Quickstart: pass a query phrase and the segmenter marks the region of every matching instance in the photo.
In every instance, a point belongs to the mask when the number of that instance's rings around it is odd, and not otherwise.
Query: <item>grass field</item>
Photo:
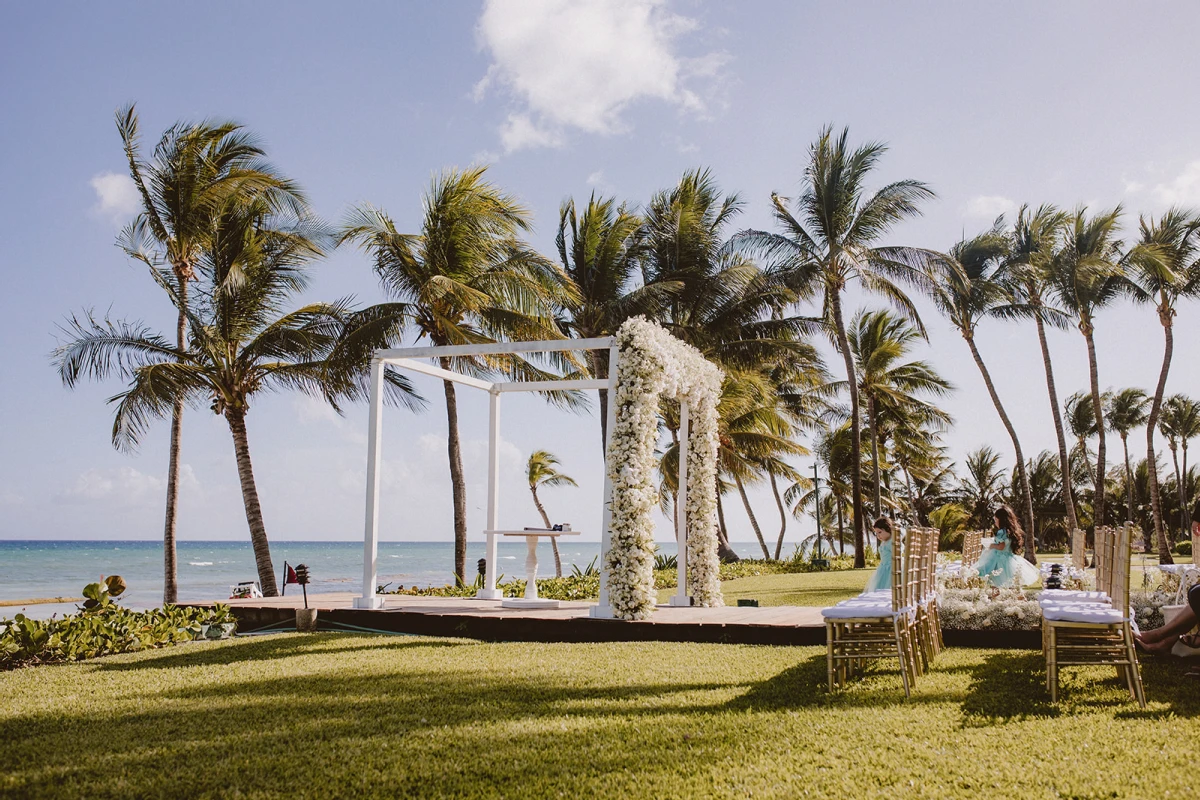
[[[0,674],[0,797],[289,797],[562,797],[1065,798],[1146,798],[1195,796],[1194,743],[1200,734],[1200,688],[1182,678],[1183,664],[1151,660],[1143,669],[1151,708],[1137,710],[1107,669],[1067,673],[1062,706],[1050,706],[1042,685],[1042,662],[1037,652],[948,650],[905,702],[896,673],[884,668],[847,690],[826,694],[822,649],[651,643],[589,644],[512,644],[339,634],[249,638]]]

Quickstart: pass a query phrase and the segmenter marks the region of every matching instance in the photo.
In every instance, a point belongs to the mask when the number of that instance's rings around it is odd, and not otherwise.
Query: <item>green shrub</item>
[[[79,613],[43,620],[32,619],[21,613],[10,619],[0,619],[0,670],[43,664],[75,661],[107,655],[163,647],[198,638],[204,626],[235,622],[229,607],[219,604],[212,609],[168,605],[161,608],[144,611],[133,611],[118,604],[116,599],[126,588],[120,576],[112,576],[103,582],[90,584],[83,589],[85,600]]]
[[[1191,541],[1184,540],[1175,544],[1174,549],[1175,553],[1179,555],[1189,556],[1193,553]]]

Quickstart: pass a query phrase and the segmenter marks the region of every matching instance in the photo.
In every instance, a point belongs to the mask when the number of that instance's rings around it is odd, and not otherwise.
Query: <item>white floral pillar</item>
[[[607,476],[612,482],[610,545],[603,558],[609,603],[616,618],[635,620],[649,617],[656,604],[653,569],[654,537],[653,515],[659,501],[655,478],[658,411],[660,397],[688,402],[692,427],[687,444],[687,553],[679,553],[689,572],[688,588],[696,606],[722,606],[717,551],[716,488],[718,430],[716,406],[724,374],[697,351],[640,316],[626,321],[616,335],[620,353],[615,396],[611,399],[615,413],[607,454]]]

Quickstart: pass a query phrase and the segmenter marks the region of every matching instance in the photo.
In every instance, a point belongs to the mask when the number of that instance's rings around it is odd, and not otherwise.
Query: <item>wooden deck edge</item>
[[[571,643],[649,641],[798,646],[825,645],[824,625],[798,626],[763,624],[689,623],[656,624],[651,621],[632,622],[581,617],[568,619],[497,617],[458,614],[338,608],[320,610],[318,625],[326,630],[363,629],[388,633],[464,638],[495,642],[564,642]],[[1040,631],[975,631],[945,629],[943,633],[946,646],[994,649],[1041,649]],[[239,605],[232,608],[240,631],[250,633],[277,626],[283,631],[295,618],[293,608]],[[209,606],[206,602],[188,605]]]

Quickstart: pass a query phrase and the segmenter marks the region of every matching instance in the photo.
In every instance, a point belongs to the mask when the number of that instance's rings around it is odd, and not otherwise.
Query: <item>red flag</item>
[[[299,580],[293,567],[289,565],[285,562],[286,571],[285,584],[298,584]]]

